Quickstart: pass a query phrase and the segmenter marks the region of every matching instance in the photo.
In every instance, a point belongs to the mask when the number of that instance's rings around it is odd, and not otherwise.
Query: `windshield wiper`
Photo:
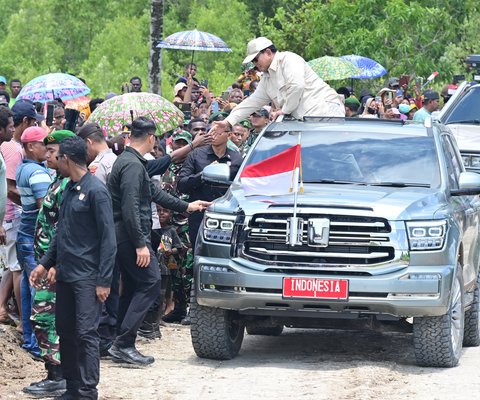
[[[466,120],[450,121],[446,123],[448,124],[476,124],[474,125],[480,124],[480,119],[472,119],[470,120]]]
[[[368,183],[368,185],[375,186],[400,187],[398,188],[407,187],[420,187],[431,188],[430,184],[421,183],[417,183],[397,182],[374,182],[372,183]]]
[[[349,181],[343,180],[325,179],[321,179],[319,180],[305,180],[302,182],[306,183],[325,184],[343,184],[362,185],[367,185],[367,183],[365,182]]]

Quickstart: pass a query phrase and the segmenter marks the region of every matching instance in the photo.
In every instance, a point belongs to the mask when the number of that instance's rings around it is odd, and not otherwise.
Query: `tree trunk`
[[[162,61],[161,52],[162,49],[155,46],[162,40],[163,34],[163,22],[164,0],[151,0],[151,12],[150,35],[150,48],[149,71],[149,84],[150,92],[161,95],[161,59]]]

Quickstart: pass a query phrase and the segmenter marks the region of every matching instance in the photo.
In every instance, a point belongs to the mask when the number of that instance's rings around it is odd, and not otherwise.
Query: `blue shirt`
[[[413,119],[413,121],[422,122],[424,122],[427,117],[431,115],[431,113],[427,111],[423,106],[422,108],[415,113]]]
[[[39,209],[35,200],[45,197],[48,188],[51,182],[51,177],[44,165],[33,160],[25,158],[16,171],[16,184],[21,197],[22,211],[19,231],[27,235],[34,236],[36,221]]]

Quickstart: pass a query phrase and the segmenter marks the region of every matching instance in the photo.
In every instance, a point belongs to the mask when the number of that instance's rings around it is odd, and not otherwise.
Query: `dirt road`
[[[476,398],[480,392],[480,348],[465,348],[459,367],[449,369],[420,368],[415,366],[411,335],[394,333],[286,329],[280,337],[246,336],[239,356],[231,361],[212,361],[197,358],[192,350],[188,327],[172,325],[163,329],[162,340],[140,342],[138,347],[144,352],[155,356],[156,361],[154,365],[144,369],[123,368],[108,360],[102,360],[100,391],[100,398],[105,400],[136,399],[142,400],[241,399],[334,399],[338,400],[365,399],[393,399],[450,400]],[[20,390],[23,386],[43,375],[41,363],[30,361],[19,367],[17,376],[10,376],[6,383],[3,369],[0,376],[0,399],[28,399]],[[16,359],[21,362],[23,355]]]

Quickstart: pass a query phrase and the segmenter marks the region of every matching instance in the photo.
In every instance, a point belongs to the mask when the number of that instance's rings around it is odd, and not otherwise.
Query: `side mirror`
[[[480,194],[480,174],[473,172],[461,172],[459,179],[459,189],[451,190],[451,195],[455,196],[468,195],[476,195]]]
[[[431,117],[433,121],[434,120],[439,121],[440,119],[441,112],[439,111],[435,111],[431,113]]]
[[[216,164],[211,164],[206,166],[203,170],[202,175],[202,179],[207,182],[212,183],[227,185],[231,185],[230,176],[230,168],[227,164],[221,163]]]

